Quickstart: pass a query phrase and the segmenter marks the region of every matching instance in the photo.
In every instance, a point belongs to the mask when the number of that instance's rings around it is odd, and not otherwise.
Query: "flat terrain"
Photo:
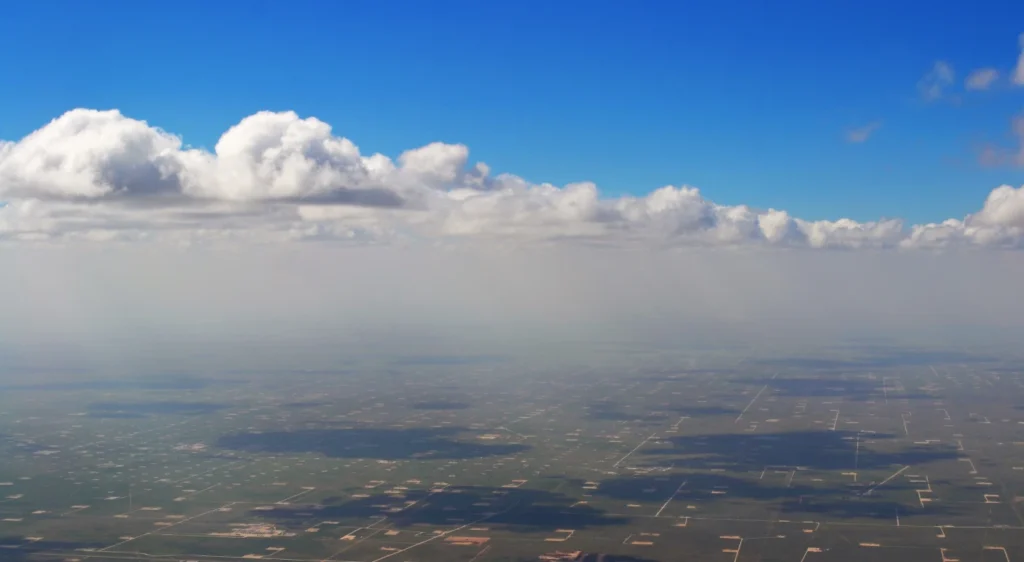
[[[982,355],[869,348],[784,358],[649,358],[636,365],[541,368],[493,357],[411,357],[385,364],[350,364],[329,372],[254,372],[109,378],[84,374],[13,376],[0,382],[0,560],[190,560],[207,562],[236,560],[486,562],[539,560],[540,555],[579,551],[585,560],[741,562],[898,561],[1024,561],[1024,366]]]

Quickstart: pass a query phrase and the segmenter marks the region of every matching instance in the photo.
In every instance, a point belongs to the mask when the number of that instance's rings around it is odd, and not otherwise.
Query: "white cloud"
[[[1018,38],[1020,52],[1018,56],[1017,62],[1011,77],[1012,82],[1016,85],[1020,86],[1024,86],[1024,33],[1021,33]]]
[[[955,73],[953,67],[947,62],[939,60],[935,62],[929,71],[918,83],[918,89],[923,99],[927,101],[935,101],[944,97],[946,89],[953,84],[955,77]]]
[[[640,196],[603,197],[595,184],[583,181],[562,186],[535,184],[511,174],[492,175],[485,164],[471,162],[465,145],[437,143],[405,151],[395,160],[379,154],[364,157],[353,142],[335,134],[327,123],[290,112],[262,112],[246,118],[225,132],[212,152],[183,146],[180,138],[119,113],[78,109],[67,113],[21,140],[0,144],[0,232],[2,240],[168,241],[175,244],[223,243],[260,244],[300,240],[329,240],[351,244],[378,244],[566,241],[617,246],[665,247],[686,246],[765,246],[850,249],[930,247],[958,245],[1020,246],[1021,227],[1005,198],[1008,187],[997,188],[978,214],[941,223],[905,227],[902,221],[806,220],[780,210],[716,204],[692,186],[665,186]]]
[[[180,158],[184,165],[183,191],[192,196],[239,201],[295,199],[330,196],[344,190],[366,189],[371,183],[371,175],[357,147],[347,139],[333,136],[329,125],[314,118],[302,119],[292,112],[277,113],[261,112],[246,118],[223,134],[216,146],[214,154],[193,150],[182,152]]]
[[[972,71],[965,80],[965,89],[970,90],[988,90],[995,82],[999,76],[998,70],[991,68],[983,68]]]
[[[1012,228],[1024,229],[1024,187],[1014,189],[1012,186],[1004,185],[992,191],[988,196],[981,210],[968,218],[972,223],[984,226]]]
[[[970,215],[933,224],[905,225],[902,221],[808,220],[782,210],[718,204],[693,186],[666,186],[636,196],[604,197],[595,183],[539,184],[471,162],[467,146],[437,143],[406,151],[394,159],[378,154],[367,156],[323,122],[289,113],[259,113],[230,128],[210,152],[186,147],[178,137],[117,113],[75,110],[17,142],[0,143],[0,247],[5,258],[0,293],[8,296],[0,318],[0,356],[42,362],[57,359],[79,368],[135,373],[158,366],[165,372],[188,360],[209,371],[216,360],[236,368],[241,360],[263,368],[328,368],[373,350],[368,341],[392,355],[395,348],[498,349],[505,354],[518,343],[532,355],[564,353],[566,342],[660,342],[673,351],[691,343],[809,341],[842,335],[919,334],[936,326],[970,325],[971,334],[1021,325],[1024,300],[1017,298],[1024,265],[1017,253],[965,250],[969,248],[1020,248],[1024,239],[1024,188],[1000,186]]]
[[[47,198],[84,198],[88,199],[178,191],[177,178],[181,171],[181,139],[139,121],[126,118],[116,111],[100,111],[77,109],[65,114],[16,143],[6,144],[0,152],[0,197],[33,196]]]
[[[966,217],[962,220],[950,219],[937,224],[916,225],[912,227],[910,235],[900,242],[906,247],[933,248],[968,245],[991,247],[1020,248],[1024,243],[1024,186],[1017,188],[1007,185],[1003,185],[993,190],[987,197],[981,210]]]
[[[872,135],[876,131],[881,127],[882,123],[879,121],[875,121],[861,127],[851,129],[846,132],[846,140],[851,143],[862,143],[867,141]]]
[[[979,162],[985,166],[1024,166],[1024,115],[1015,116],[1011,121],[1011,133],[1014,140],[1014,146],[1008,147],[1002,147],[990,145],[983,148],[979,155]]]

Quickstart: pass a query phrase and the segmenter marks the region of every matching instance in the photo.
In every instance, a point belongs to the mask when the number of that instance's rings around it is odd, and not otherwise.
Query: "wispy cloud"
[[[925,101],[936,101],[944,97],[947,88],[952,85],[955,79],[955,72],[951,64],[945,61],[940,60],[935,62],[930,71],[924,75],[918,83],[918,89],[921,96]]]
[[[1010,147],[1002,147],[991,145],[984,147],[979,154],[979,162],[982,166],[991,167],[1000,167],[1005,166],[1024,167],[1024,115],[1018,115],[1011,120],[1011,130],[1014,141],[1014,145]]]
[[[847,142],[854,143],[862,143],[868,140],[882,125],[881,121],[874,121],[863,126],[851,129],[848,130],[845,135]]]
[[[1017,63],[1012,75],[1011,79],[1014,84],[1020,86],[1024,86],[1024,33],[1020,34],[1018,39],[1019,43],[1020,52],[1018,56]]]
[[[991,68],[982,68],[972,71],[967,77],[964,85],[966,90],[987,90],[998,80],[999,74],[998,70]]]

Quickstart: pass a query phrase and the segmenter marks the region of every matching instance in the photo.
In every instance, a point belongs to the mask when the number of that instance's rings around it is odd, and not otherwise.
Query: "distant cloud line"
[[[622,245],[773,246],[819,248],[929,248],[954,246],[1021,247],[1024,239],[1024,189],[1001,185],[990,193],[979,212],[940,223],[908,226],[896,219],[862,222],[846,219],[809,221],[780,210],[716,204],[690,186],[665,186],[641,196],[603,197],[594,183],[536,184],[512,174],[493,175],[485,163],[470,164],[468,147],[458,144],[433,143],[403,152],[395,159],[379,154],[364,156],[351,140],[334,134],[328,123],[289,112],[262,112],[246,117],[223,134],[213,151],[186,147],[179,137],[114,110],[72,109],[19,141],[0,141],[0,240],[15,242],[81,240],[99,242],[152,240],[176,243],[274,243],[303,240],[373,243],[475,240],[562,243],[573,241]],[[864,142],[882,123],[876,121],[846,134],[849,142]]]

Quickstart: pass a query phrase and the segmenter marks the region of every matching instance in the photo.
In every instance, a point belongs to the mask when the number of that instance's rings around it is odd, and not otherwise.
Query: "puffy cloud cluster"
[[[1014,228],[1019,229],[1024,228],[1024,186],[1017,188],[1004,185],[992,191],[987,198],[981,211],[971,217],[971,222],[979,226]]]
[[[981,211],[967,218],[905,228],[899,219],[871,222],[802,220],[781,210],[719,205],[705,198],[697,188],[666,186],[642,196],[603,198],[594,183],[534,184],[512,174],[493,175],[484,163],[471,164],[466,145],[434,143],[404,152],[395,159],[379,154],[364,156],[353,142],[335,134],[327,123],[288,112],[250,115],[224,133],[212,152],[184,146],[179,137],[117,112],[77,109],[67,113],[17,142],[0,142],[0,240],[87,239],[159,239],[186,243],[224,240],[273,241],[315,239],[369,241],[489,239],[546,241],[572,239],[611,244],[682,245],[759,245],[822,248],[944,247],[954,245],[1019,246],[1024,228],[1022,190],[1006,186],[993,190]]]
[[[177,179],[182,169],[181,143],[179,139],[142,122],[126,118],[116,111],[73,110],[16,143],[6,143],[0,153],[0,194],[6,197],[26,197],[76,199],[92,199],[125,195],[152,194],[178,190]]]
[[[902,244],[909,247],[943,247],[966,244],[990,247],[1005,247],[1018,248],[1024,246],[1024,186],[1016,188],[1004,184],[990,192],[981,211],[967,216],[964,220],[950,219],[938,224],[915,225]]]

